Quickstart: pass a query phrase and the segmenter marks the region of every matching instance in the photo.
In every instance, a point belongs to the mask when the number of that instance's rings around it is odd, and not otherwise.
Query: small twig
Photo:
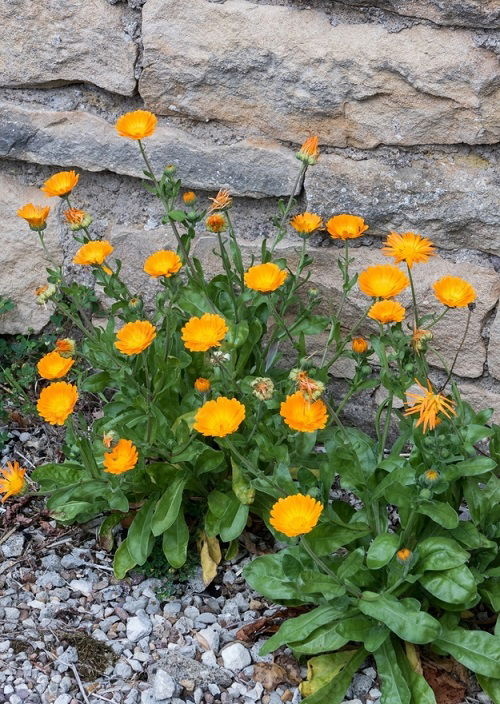
[[[76,680],[77,684],[86,704],[90,704],[90,701],[85,690],[81,680],[80,676],[76,667],[73,663],[68,663],[73,672]],[[92,696],[97,696],[94,692]],[[109,699],[104,701],[110,701]]]
[[[91,567],[107,571],[112,572],[114,571],[112,567],[108,567],[103,565],[99,565],[95,563],[87,562],[82,562],[83,566]]]
[[[19,450],[15,449],[15,454],[22,458],[25,462],[26,462],[34,469],[36,469],[36,465],[32,463],[29,459],[22,454]]]
[[[72,536],[69,536],[69,537],[59,540],[53,543],[46,546],[45,545],[45,549],[49,549],[56,546],[70,542],[72,540]]]
[[[0,539],[0,544],[1,544],[7,540],[17,529],[17,526],[15,526],[12,528],[3,535]]]

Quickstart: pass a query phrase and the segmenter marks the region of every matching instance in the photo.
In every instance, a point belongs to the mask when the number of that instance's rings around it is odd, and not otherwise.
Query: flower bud
[[[82,210],[75,208],[71,208],[65,211],[64,210],[64,215],[72,231],[78,231],[87,227],[92,223],[92,218],[90,214]]]
[[[251,383],[252,390],[254,395],[260,400],[270,400],[273,395],[275,390],[273,381],[269,378],[261,377],[256,377]]]
[[[430,469],[425,472],[423,476],[425,481],[428,485],[432,485],[439,481],[440,477],[441,476],[439,471],[432,469]]]
[[[191,205],[195,202],[197,198],[196,194],[192,191],[188,191],[183,193],[182,198],[183,202],[187,205]]]
[[[195,390],[199,392],[204,393],[209,391],[211,387],[211,383],[208,379],[201,377],[200,377],[195,380],[194,385]]]
[[[172,175],[176,173],[176,169],[175,165],[171,164],[169,165],[167,165],[164,170],[164,173],[168,175]]]
[[[412,551],[407,548],[403,548],[399,550],[396,553],[398,561],[402,564],[408,564],[412,556]]]
[[[138,297],[133,297],[129,300],[128,304],[129,308],[133,310],[139,308],[142,302],[140,298]]]
[[[296,154],[296,158],[308,165],[315,165],[317,162],[319,157],[320,151],[318,147],[318,136],[314,136],[307,139],[303,144],[300,149]]]
[[[48,284],[38,287],[35,291],[37,304],[42,305],[46,303],[56,292],[56,286],[53,284]]]
[[[351,347],[354,353],[357,354],[363,354],[367,352],[369,346],[367,340],[362,337],[356,337],[352,339]]]

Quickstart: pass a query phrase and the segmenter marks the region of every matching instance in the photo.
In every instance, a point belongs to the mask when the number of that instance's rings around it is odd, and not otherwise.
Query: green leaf
[[[209,510],[215,518],[215,520],[209,518],[208,522],[213,531],[212,536],[219,533],[224,542],[228,542],[240,536],[245,526],[248,516],[249,509],[248,505],[241,504],[233,492],[227,494],[215,490],[210,493],[208,499]]]
[[[121,522],[123,515],[119,513],[112,513],[105,518],[99,529],[99,535],[98,542],[100,547],[108,552],[112,550],[114,543],[113,528]]]
[[[349,639],[339,634],[337,628],[339,621],[331,624],[326,624],[319,628],[304,639],[298,642],[293,642],[289,643],[289,647],[293,650],[295,654],[306,655],[314,655],[325,652],[334,651],[346,645]]]
[[[104,391],[108,387],[113,386],[113,380],[109,372],[103,371],[87,376],[80,384],[81,391],[91,392],[95,393]]]
[[[384,704],[410,704],[411,698],[411,694],[405,677],[399,666],[393,646],[388,638],[374,654],[378,674],[382,682],[382,693]]]
[[[177,518],[182,501],[183,491],[188,479],[188,475],[184,473],[179,473],[179,475],[173,478],[171,483],[158,501],[154,513],[151,526],[153,535],[157,536],[161,534],[170,527]]]
[[[344,546],[369,534],[370,530],[366,524],[362,523],[340,524],[342,523],[334,521],[317,526],[307,537],[307,541],[315,553],[319,556],[329,555]]]
[[[235,495],[242,504],[252,504],[255,498],[255,490],[252,486],[250,481],[241,468],[233,459],[231,459],[232,471],[232,488]]]
[[[284,622],[279,629],[262,647],[259,655],[264,656],[282,646],[291,642],[299,641],[307,637],[314,631],[326,623],[333,621],[342,617],[345,611],[344,607],[341,609],[331,606],[319,606],[311,611]]]
[[[176,221],[177,222],[184,222],[186,219],[186,214],[184,211],[180,210],[171,210],[169,211],[168,212],[168,217],[172,220]]]
[[[326,598],[324,599],[334,599],[345,594],[345,588],[327,575],[311,570],[302,570],[300,576],[300,587],[304,594],[320,594]]]
[[[465,604],[475,597],[477,589],[473,574],[464,564],[451,569],[440,571],[427,572],[421,576],[419,581],[426,590],[434,596],[444,602],[454,604]]]
[[[340,673],[333,678],[330,682],[313,694],[307,697],[303,700],[303,704],[340,704],[343,700],[348,688],[349,688],[352,678],[367,656],[367,651],[363,648],[357,651],[352,651],[352,657],[345,665]]]
[[[417,512],[427,516],[443,527],[449,529],[453,529],[457,527],[459,522],[458,515],[450,504],[431,500],[421,500],[417,508]]]
[[[489,578],[480,585],[480,592],[486,602],[491,606],[492,610],[496,613],[500,612],[500,577],[495,576]]]
[[[42,491],[50,492],[63,487],[78,484],[82,481],[91,478],[81,464],[65,462],[64,464],[50,463],[38,466],[32,473],[31,478],[39,484]]]
[[[377,536],[370,545],[367,554],[366,563],[369,569],[380,569],[391,561],[399,547],[400,539],[400,535],[393,533],[382,533]]]
[[[456,567],[467,562],[470,556],[456,541],[450,538],[440,537],[431,537],[424,540],[418,544],[418,553],[419,557],[417,565],[419,571],[440,571]]]
[[[500,704],[500,679],[495,679],[487,677],[477,674],[477,680],[479,684],[482,689],[490,698],[495,704]]]
[[[440,635],[436,640],[435,645],[453,657],[459,662],[477,674],[496,679],[500,679],[500,636],[490,634],[485,631],[478,631],[468,630],[458,627],[451,629],[443,627]]]
[[[111,509],[117,511],[124,513],[128,512],[129,508],[129,503],[127,498],[125,494],[120,488],[115,488],[110,491],[107,497],[108,503]]]
[[[356,615],[340,620],[337,626],[337,632],[342,636],[348,639],[348,641],[360,642],[364,643],[374,624],[373,620],[362,615]]]
[[[496,548],[496,544],[478,531],[477,527],[470,521],[460,521],[458,527],[451,531],[451,535],[458,541],[470,549],[473,550]]]
[[[466,476],[477,476],[493,470],[496,468],[496,462],[489,457],[479,456],[478,457],[467,459],[454,465],[449,465],[442,471],[443,477],[446,481],[454,481]]]
[[[129,551],[127,543],[127,539],[125,539],[116,550],[113,562],[114,574],[117,579],[123,579],[129,570],[136,566],[136,563]]]
[[[433,690],[427,682],[423,675],[416,671],[410,661],[407,653],[403,652],[402,646],[396,646],[395,648],[399,665],[410,689],[413,704],[437,704]]]
[[[360,546],[346,556],[337,569],[337,576],[342,581],[347,580],[358,572],[363,565],[365,550],[364,548]]]
[[[309,598],[304,598],[299,588],[296,580],[290,580],[288,574],[283,567],[283,560],[286,554],[300,557],[300,550],[297,548],[291,548],[278,553],[265,555],[254,559],[243,571],[245,578],[251,587],[267,598],[274,601],[297,601],[301,603],[311,602]]]
[[[410,642],[418,644],[423,644],[431,642],[436,638],[440,631],[440,625],[438,621],[427,613],[419,611],[418,601],[407,599],[400,600],[391,594],[379,594],[372,592],[364,592],[358,604],[360,610],[365,614],[384,624],[401,638]]]
[[[365,647],[370,653],[374,653],[382,644],[387,638],[390,634],[389,629],[383,624],[379,623],[372,626],[370,630],[366,635],[364,642]]]
[[[152,520],[156,502],[152,499],[145,503],[137,513],[128,531],[127,538],[127,545],[130,555],[134,559],[136,564],[143,565],[152,550],[154,543],[154,537],[151,532]]]
[[[190,533],[184,517],[182,509],[173,524],[163,533],[162,546],[164,554],[167,560],[172,567],[177,569],[181,567],[186,563],[187,551]]]

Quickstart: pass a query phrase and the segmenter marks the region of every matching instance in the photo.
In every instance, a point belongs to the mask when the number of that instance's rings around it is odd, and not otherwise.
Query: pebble
[[[154,677],[152,691],[155,698],[161,701],[166,699],[170,699],[176,694],[177,688],[176,682],[174,680],[168,673],[161,669],[158,669]]]
[[[247,648],[242,644],[238,642],[234,642],[229,645],[224,647],[221,652],[224,667],[235,672],[243,670],[247,666],[251,664],[251,655]]]
[[[2,552],[4,558],[7,559],[8,558],[19,557],[23,552],[25,540],[24,536],[20,533],[15,533],[7,539],[0,547],[0,551]]]
[[[143,610],[139,610],[136,616],[132,617],[127,620],[126,630],[128,639],[133,642],[137,642],[151,633],[152,629],[152,624],[150,619]]]

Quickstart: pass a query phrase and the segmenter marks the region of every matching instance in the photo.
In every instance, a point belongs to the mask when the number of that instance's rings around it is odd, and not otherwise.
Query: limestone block
[[[447,0],[443,2],[439,0],[343,0],[344,4],[356,7],[375,7],[389,10],[405,17],[428,19],[435,23],[444,25],[495,28],[500,27],[500,7],[497,0]]]
[[[488,358],[488,370],[493,377],[500,380],[500,313],[497,311],[491,325],[489,333]]]

